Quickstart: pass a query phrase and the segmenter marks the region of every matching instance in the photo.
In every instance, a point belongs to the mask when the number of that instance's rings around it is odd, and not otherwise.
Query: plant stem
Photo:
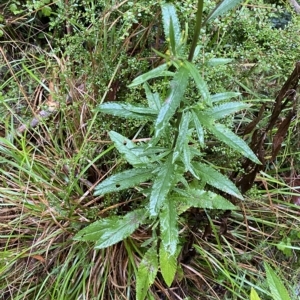
[[[200,33],[202,21],[203,4],[203,0],[198,0],[198,5],[196,17],[196,24],[194,29],[194,33],[192,43],[189,54],[188,59],[188,61],[192,62],[196,46],[197,46],[197,44]],[[179,127],[181,122],[182,116],[182,112],[178,112],[177,110],[177,119],[176,124],[177,132],[176,132],[173,144],[173,147],[175,147],[176,143],[179,133]],[[182,104],[181,102],[180,108],[182,108]]]
[[[196,23],[195,27],[194,32],[192,43],[189,54],[188,59],[190,62],[193,60],[194,52],[197,45],[198,40],[200,33],[202,22],[203,4],[203,0],[198,0],[198,5],[196,19]]]

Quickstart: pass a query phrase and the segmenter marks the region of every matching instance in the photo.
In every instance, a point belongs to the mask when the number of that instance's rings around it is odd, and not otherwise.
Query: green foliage
[[[176,201],[170,197],[165,199],[164,204],[159,215],[160,227],[160,233],[162,245],[162,249],[166,252],[167,256],[173,257],[176,253],[178,241],[178,231],[177,218],[176,205]]]
[[[292,230],[287,234],[289,235],[286,235],[286,231],[281,231],[280,233],[281,237],[281,241],[276,245],[277,249],[281,251],[286,257],[291,257],[293,256],[293,252],[297,250],[294,249],[298,242],[299,242],[300,234],[297,230]]]
[[[160,138],[163,134],[168,126],[170,120],[173,116],[177,110],[181,102],[187,86],[188,82],[188,71],[185,67],[181,67],[176,74],[170,84],[170,88],[167,96],[158,114],[155,124],[155,130],[154,141],[156,142],[158,138]]]
[[[241,2],[243,1],[241,0],[225,0],[221,2],[220,3],[212,12],[207,19],[206,22],[209,22],[221,15],[224,14],[230,10]]]
[[[288,292],[281,279],[269,265],[268,263],[264,262],[264,265],[266,273],[266,279],[268,287],[271,293],[272,299],[275,300],[283,300],[281,299],[291,300],[291,298]],[[252,286],[250,296],[250,300],[259,300],[261,299],[255,289]]]
[[[144,182],[153,177],[152,173],[153,169],[149,168],[142,168],[140,169],[135,169],[124,171],[122,172],[112,176],[102,182],[96,187],[95,191],[95,195],[103,195],[107,193],[119,191],[126,189],[130,187],[133,187],[140,183]]]
[[[259,294],[265,290],[265,296],[271,297],[261,276],[261,260],[276,262],[286,273],[298,267],[294,260],[298,250],[298,207],[276,201],[276,196],[286,197],[286,191],[270,189],[266,192],[258,185],[256,193],[244,198],[242,213],[228,199],[234,198],[234,204],[244,197],[228,178],[228,173],[240,166],[242,155],[259,163],[245,142],[231,131],[242,131],[244,122],[250,122],[257,114],[257,103],[264,101],[272,105],[274,99],[264,99],[279,89],[280,83],[299,54],[299,23],[296,17],[282,30],[273,29],[274,19],[283,9],[269,5],[267,0],[257,0],[254,6],[247,2],[234,12],[227,12],[240,1],[199,1],[197,12],[194,0],[179,1],[162,5],[160,14],[158,0],[123,1],[91,0],[48,1],[8,0],[0,17],[0,31],[2,56],[0,74],[4,79],[1,88],[1,181],[2,237],[3,241],[0,288],[6,297],[17,299],[76,299],[80,297],[106,299],[124,298],[152,299],[162,296],[155,290],[163,285],[181,290],[191,299],[223,298],[222,290],[226,290],[226,297],[232,299],[249,299],[249,279]],[[37,111],[36,101],[48,96],[50,90],[51,98],[60,102],[61,108],[58,114],[21,137],[15,135],[15,126]],[[77,88],[77,82],[85,86],[82,96],[66,106],[65,99],[71,89]],[[194,292],[195,287],[204,280],[212,289]],[[285,148],[299,144],[293,130]],[[69,239],[69,234],[82,228],[82,221],[90,224],[75,236],[75,242]],[[193,241],[197,254],[189,257],[184,251]],[[191,258],[194,275],[184,277]],[[273,175],[279,167],[278,160],[269,168]],[[48,266],[46,274],[40,268],[44,257]],[[231,217],[224,221],[223,210],[231,210]],[[258,248],[257,244],[266,244],[263,237],[267,237],[271,246]],[[206,232],[206,217],[210,222],[213,233]],[[94,183],[101,177],[105,178],[94,190]],[[282,161],[289,155],[285,150]],[[55,85],[51,92],[48,83]],[[220,233],[228,226],[227,234]],[[109,138],[114,145],[107,146]],[[162,16],[162,26],[157,16]],[[295,164],[300,160],[291,158]]]
[[[250,300],[261,300],[261,299],[254,288],[252,286],[250,296]]]
[[[156,277],[158,270],[158,260],[157,251],[155,247],[151,247],[145,254],[139,266],[137,276],[140,279],[137,281],[136,288],[136,298],[139,299],[145,299],[149,288],[154,281]]]
[[[202,97],[202,101],[201,105],[205,104],[203,105],[211,106],[211,98],[206,84],[202,77],[200,76],[199,72],[195,66],[191,63],[185,60],[184,65],[194,80],[199,91]]]
[[[177,269],[177,259],[178,253],[174,253],[173,255],[168,252],[163,244],[161,244],[159,254],[159,260],[160,270],[164,280],[166,284],[170,287],[173,282]],[[140,281],[142,279],[138,277]],[[143,298],[138,298],[141,299]]]
[[[134,232],[138,226],[144,222],[147,213],[145,209],[140,209],[129,213],[122,218],[114,216],[100,220],[91,224],[76,234],[74,237],[75,240],[88,241],[96,241],[96,245],[95,248],[100,249],[105,248],[118,242],[124,239]]]
[[[145,118],[154,119],[154,118],[157,113],[153,108],[149,107],[150,108],[134,106],[129,104],[120,102],[116,103],[115,102],[109,103],[111,102],[105,102],[99,109],[98,107],[98,111],[116,116],[124,117],[128,118],[145,119]]]
[[[172,157],[170,154],[168,158],[162,165],[158,170],[159,170],[155,179],[153,185],[151,192],[149,201],[149,205],[150,215],[154,217],[158,215],[161,208],[165,201],[167,196],[172,188],[174,184],[174,179],[176,179],[175,175],[175,171],[176,165],[172,163]]]
[[[141,75],[133,80],[133,81],[129,86],[129,87],[133,87],[141,84],[151,79],[164,76],[174,76],[174,73],[166,70],[168,69],[168,64],[163,64],[148,72]],[[101,110],[101,107],[100,108]]]
[[[181,32],[179,21],[177,16],[175,7],[171,4],[165,4],[163,5],[162,6],[162,13],[164,30],[165,36],[169,38],[168,39],[170,43],[170,47],[173,55],[176,56],[176,52],[178,47],[180,46]]]
[[[153,226],[152,247],[146,252],[137,272],[137,299],[146,299],[147,289],[153,282],[158,269],[156,252],[155,248],[159,245],[159,263],[162,275],[167,285],[171,285],[177,269],[177,258],[179,251],[178,215],[190,207],[195,207],[209,209],[235,209],[235,206],[221,196],[214,192],[203,189],[196,189],[190,186],[189,173],[199,185],[203,186],[207,184],[236,198],[243,199],[239,191],[229,179],[218,171],[216,166],[211,166],[202,160],[201,148],[205,147],[205,140],[204,129],[209,131],[219,140],[254,162],[259,163],[257,158],[244,141],[237,136],[228,127],[216,121],[249,106],[239,102],[230,102],[214,105],[219,100],[226,100],[232,97],[236,97],[239,93],[226,93],[210,95],[206,81],[200,74],[195,64],[182,58],[184,52],[186,40],[181,34],[181,28],[174,5],[168,3],[161,6],[165,34],[169,43],[169,49],[166,54],[159,54],[167,60],[169,64],[163,64],[150,71],[139,76],[130,84],[131,88],[143,84],[148,102],[148,108],[124,103],[103,103],[97,108],[100,112],[117,115],[123,118],[147,119],[154,121],[154,135],[149,143],[137,145],[129,139],[114,131],[109,132],[110,137],[118,151],[133,168],[107,178],[96,187],[95,195],[103,195],[110,192],[115,192],[147,182],[151,190],[145,190],[141,185],[139,189],[145,197],[145,208],[120,217],[115,216],[98,221],[85,228],[76,234],[75,240],[91,240],[96,241],[96,248],[100,248],[114,244],[129,236],[140,224],[159,224],[160,230],[158,237],[155,233],[157,226]],[[172,76],[167,94],[152,93],[148,81],[163,77],[167,80],[166,74]],[[195,102],[187,101],[185,95],[189,85],[192,78],[201,98]],[[221,4],[210,17],[213,18],[227,10]],[[193,137],[194,133],[198,136],[199,144],[195,143]],[[228,4],[236,4],[238,1],[224,1]],[[172,65],[176,72],[171,72],[167,69]],[[217,65],[228,61],[220,60]],[[153,168],[148,168],[151,162]]]
[[[272,296],[274,300],[283,300],[281,299],[291,300],[290,296],[289,296],[288,292],[280,278],[279,278],[271,267],[266,263],[264,263],[268,285],[271,292]]]
[[[194,189],[192,188],[187,191],[176,190],[181,196],[174,196],[172,200],[180,202],[180,212],[184,211],[191,207],[194,207],[210,209],[216,209],[227,210],[229,209],[234,210],[237,208],[232,203],[221,196],[217,194],[212,192],[199,189]]]

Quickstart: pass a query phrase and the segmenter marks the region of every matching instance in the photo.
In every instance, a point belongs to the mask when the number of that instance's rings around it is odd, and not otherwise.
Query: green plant
[[[289,203],[291,197],[298,198],[299,142],[299,118],[293,119],[280,154],[255,179],[255,184],[239,203],[239,209],[230,212],[201,207],[222,208],[221,204],[207,198],[218,189],[209,186],[194,165],[207,164],[224,175],[240,170],[242,155],[216,137],[202,121],[203,131],[195,126],[194,114],[208,114],[212,106],[225,105],[229,98],[228,91],[241,92],[231,94],[253,106],[215,122],[238,133],[260,113],[261,102],[266,103],[266,108],[256,129],[264,129],[272,112],[274,97],[298,56],[299,22],[295,15],[282,30],[272,29],[273,18],[281,15],[283,8],[268,4],[269,0],[257,0],[254,7],[248,0],[238,9],[203,24],[192,63],[200,73],[213,99],[217,93],[228,97],[209,106],[205,102],[191,75],[178,107],[159,137],[149,146],[154,135],[154,126],[173,77],[185,63],[193,37],[186,30],[195,26],[197,7],[196,0],[173,1],[181,26],[187,22],[181,48],[173,54],[169,34],[164,39],[159,20],[161,0],[122,1],[93,0],[45,1],[9,0],[1,5],[0,30],[0,74],[3,79],[0,85],[0,110],[2,117],[0,124],[0,229],[0,288],[2,298],[23,299],[135,299],[137,276],[141,298],[147,292],[147,299],[177,298],[182,299],[249,299],[251,286],[265,300],[272,297],[262,271],[264,262],[268,262],[280,277],[296,300],[299,295],[299,262],[297,258],[299,234],[299,206]],[[149,216],[149,201],[156,178],[169,157],[174,155],[175,149],[179,152],[175,161],[175,178],[157,216]],[[149,179],[145,173],[144,182],[110,193],[93,196],[95,185],[111,175],[138,169],[143,173],[143,164],[155,174]],[[113,231],[124,241],[103,249],[94,249],[94,242],[79,243],[71,238],[84,225],[100,218],[107,224],[108,230],[103,234],[114,244]],[[169,63],[160,77],[150,79],[136,87],[128,89],[132,79],[164,63]],[[170,222],[176,245],[175,256],[165,257],[167,216],[176,210]],[[48,99],[60,104],[47,118],[40,118],[36,127],[30,124],[45,112],[49,112]],[[203,20],[220,0],[204,2]],[[141,219],[141,225],[129,238],[125,237],[136,227],[135,220],[132,225],[129,212]],[[180,139],[178,127],[185,132],[188,125],[184,146],[175,147]],[[265,158],[269,155],[272,146],[269,139],[265,143]],[[163,281],[163,274],[169,283],[175,269],[176,274],[170,289]],[[97,114],[102,109],[117,116]],[[114,99],[118,102],[102,104],[97,111],[95,106]],[[118,130],[109,134],[114,142],[108,141],[107,131]],[[52,14],[47,17],[43,12],[43,7]],[[133,168],[121,156],[132,162]],[[150,289],[140,289],[153,283]],[[122,221],[129,224],[121,229]],[[161,52],[153,54],[152,47]],[[223,202],[225,208],[232,204]],[[234,63],[225,63],[234,58]]]
[[[291,300],[287,290],[282,281],[272,268],[265,262],[264,265],[266,272],[267,281],[273,300],[283,300],[283,299],[287,300]],[[259,300],[261,299],[255,290],[252,287],[250,296],[250,300]]]
[[[256,163],[260,163],[247,144],[223,124],[219,120],[242,109],[247,109],[248,105],[242,102],[223,102],[233,97],[237,97],[239,93],[230,92],[210,95],[207,85],[193,62],[194,54],[197,50],[198,37],[202,26],[240,2],[224,0],[202,23],[203,1],[198,1],[197,18],[192,43],[187,60],[185,60],[188,28],[182,33],[175,8],[172,4],[161,4],[164,31],[169,47],[166,53],[155,52],[167,61],[158,67],[136,78],[130,85],[132,88],[143,83],[149,107],[138,106],[117,102],[100,104],[98,111],[104,113],[126,118],[143,119],[154,122],[154,135],[148,143],[136,145],[133,141],[114,131],[110,131],[109,135],[115,146],[125,159],[134,168],[112,175],[97,186],[94,195],[102,195],[127,189],[141,185],[137,190],[146,197],[140,207],[123,216],[113,216],[99,220],[78,232],[73,239],[83,241],[95,241],[97,249],[105,248],[125,239],[141,225],[149,225],[152,229],[152,237],[147,244],[152,244],[144,255],[137,272],[137,299],[145,299],[149,287],[155,280],[159,268],[168,287],[172,284],[177,268],[177,258],[180,252],[178,221],[178,216],[191,207],[210,209],[235,210],[235,206],[220,195],[206,188],[206,184],[239,199],[243,197],[233,183],[213,166],[204,160],[205,132],[210,132],[217,139]],[[161,95],[151,92],[150,86],[147,82],[160,77],[171,77],[169,90]],[[187,103],[185,95],[191,77],[201,96],[201,101]],[[228,59],[217,58],[209,61],[201,67],[228,63]]]

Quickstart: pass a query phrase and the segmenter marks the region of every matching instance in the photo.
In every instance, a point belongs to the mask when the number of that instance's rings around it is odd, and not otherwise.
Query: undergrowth
[[[277,299],[276,294],[299,298],[299,184],[299,120],[297,114],[291,119],[276,157],[272,160],[272,141],[278,129],[291,110],[289,106],[284,109],[263,141],[265,163],[256,175],[252,187],[242,194],[231,181],[237,184],[249,170],[244,168],[244,155],[258,162],[250,148],[254,130],[244,135],[245,129],[256,119],[255,129],[263,131],[268,127],[277,95],[293,70],[298,57],[299,41],[299,19],[290,7],[261,0],[243,2],[223,14],[210,15],[218,1],[204,1],[200,35],[197,34],[198,2],[191,0],[166,4],[156,1],[68,1],[9,1],[1,5],[0,26],[0,151],[0,299],[182,299],[251,299],[258,295],[263,299]],[[86,232],[92,235],[91,241],[75,241],[85,239]],[[175,96],[176,106],[168,105]],[[121,182],[113,180],[122,173]],[[98,234],[92,227],[100,225]],[[240,1],[224,1],[235,4]]]

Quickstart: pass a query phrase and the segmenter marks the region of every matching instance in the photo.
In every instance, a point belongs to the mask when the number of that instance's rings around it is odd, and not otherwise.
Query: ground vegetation
[[[300,22],[295,6],[286,1],[195,1],[138,1],[76,0],[40,1],[10,0],[0,6],[0,299],[260,299],[298,299],[300,291],[299,252],[300,227],[299,218],[299,144],[298,87],[299,75]]]

